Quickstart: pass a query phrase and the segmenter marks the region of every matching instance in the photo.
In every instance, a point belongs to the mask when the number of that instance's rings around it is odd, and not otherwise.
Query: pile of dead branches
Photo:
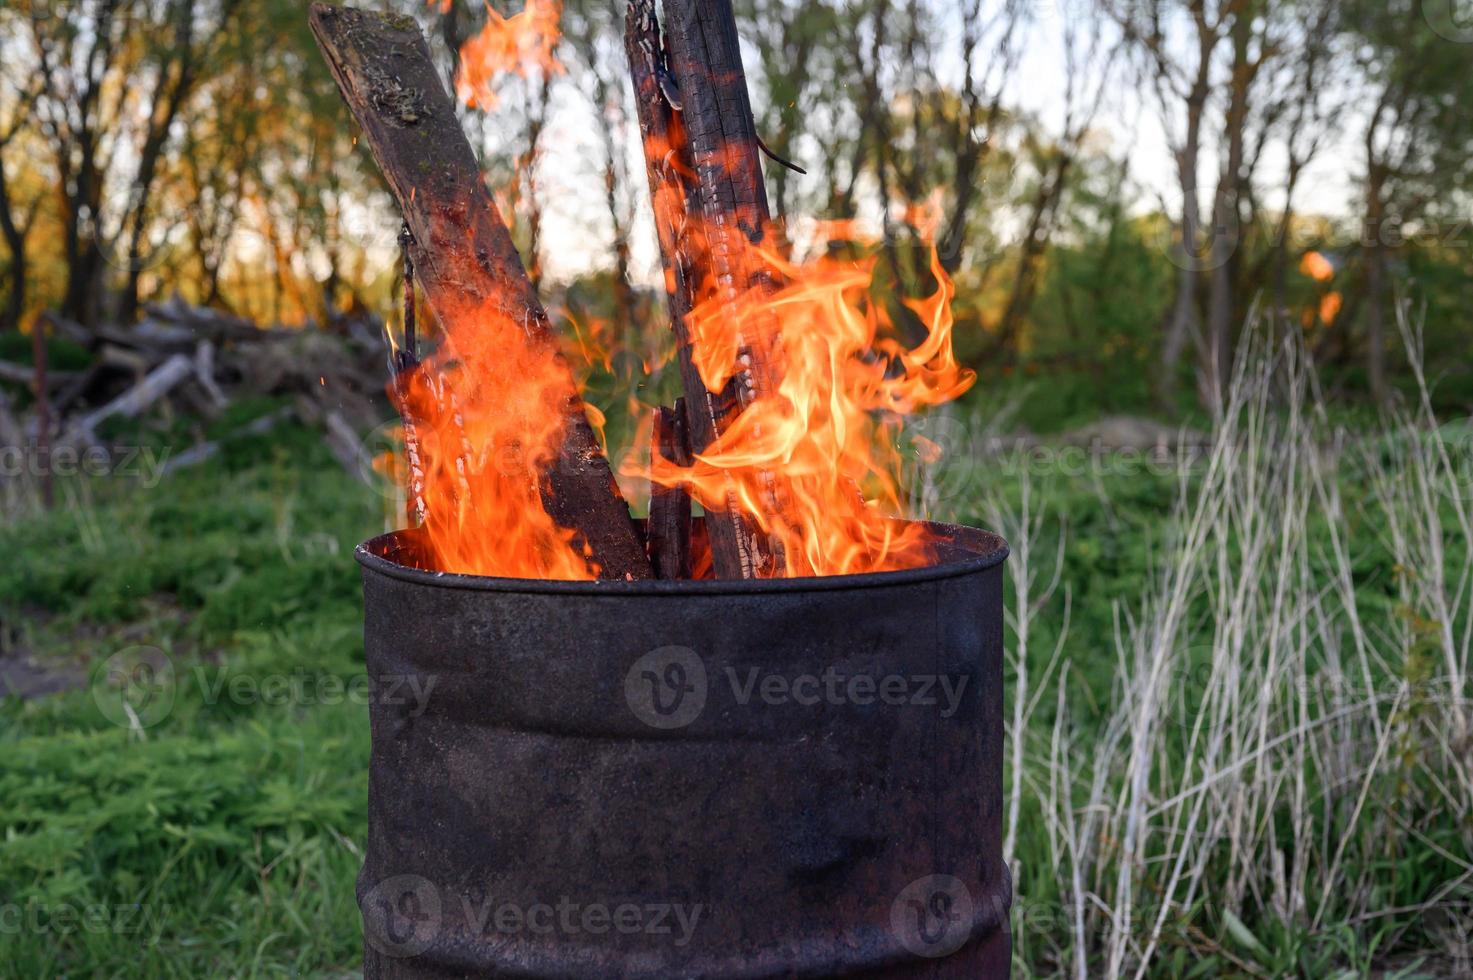
[[[288,399],[290,407],[244,425],[239,434],[263,432],[289,416],[321,429],[336,457],[353,471],[362,471],[360,436],[389,413],[384,390],[383,324],[369,311],[334,316],[328,323],[267,327],[218,310],[192,305],[177,297],[145,307],[145,318],[132,326],[106,325],[90,329],[49,312],[37,319],[37,337],[55,337],[87,350],[91,360],[83,367],[57,368],[47,363],[46,346],[36,343],[31,365],[0,360],[0,445],[9,455],[21,454],[33,465],[8,468],[0,480],[29,479],[43,498],[49,498],[53,461],[92,451],[111,451],[107,434],[119,419],[156,419],[167,426],[184,419],[194,435],[189,445],[172,447],[167,469],[174,470],[213,457],[236,432],[212,440],[204,437],[205,425],[225,413],[238,398],[263,395]]]

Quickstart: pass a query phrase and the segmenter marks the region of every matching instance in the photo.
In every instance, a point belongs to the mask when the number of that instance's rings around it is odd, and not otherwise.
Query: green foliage
[[[77,504],[0,532],[9,561],[0,570],[0,616],[24,622],[19,642],[58,665],[93,675],[113,652],[141,642],[159,647],[172,662],[172,700],[165,716],[137,733],[107,717],[88,689],[0,707],[0,892],[33,923],[7,936],[0,976],[94,975],[170,976],[343,973],[357,968],[360,928],[353,893],[365,819],[366,711],[358,702],[321,696],[324,681],[345,685],[361,674],[360,607],[350,548],[377,529],[381,504],[335,466],[312,433],[286,426],[270,443],[175,475],[156,488],[100,484],[77,492]],[[1119,669],[1105,640],[1157,570],[1163,518],[1178,497],[1174,478],[1146,473],[1083,475],[1027,471],[1020,460],[976,469],[977,484],[955,503],[959,519],[985,525],[984,496],[1006,512],[1021,510],[1024,483],[1047,519],[1035,550],[1049,556],[1063,539],[1072,635],[1101,638],[1098,657],[1075,657],[1070,676],[1072,719],[1087,740],[1108,717]],[[1158,976],[1216,976],[1249,969],[1268,975],[1317,977],[1364,971],[1383,954],[1390,932],[1328,922],[1315,931],[1223,907],[1210,895],[1164,936]],[[1412,905],[1450,873],[1445,855],[1459,850],[1458,827],[1410,808],[1410,787],[1426,781],[1409,746],[1404,763],[1387,769],[1375,798],[1396,800],[1436,846],[1395,854],[1356,872],[1388,908]],[[1040,932],[1055,929],[1060,889],[1042,815],[1023,813],[1015,934],[1018,958],[1042,975],[1052,968]],[[1355,541],[1355,586],[1375,630],[1407,619],[1386,554],[1354,508],[1344,529]],[[1029,650],[1034,677],[1045,671],[1064,616],[1056,605],[1039,610]],[[1046,738],[1055,720],[1050,697],[1033,716],[1028,737]],[[1429,634],[1403,667],[1414,682]],[[284,678],[291,696],[269,697],[266,678]],[[1322,552],[1309,559],[1327,583],[1334,569]],[[1352,469],[1343,474],[1347,494],[1355,494],[1364,477]],[[62,908],[86,917],[69,924],[55,920]],[[1188,619],[1199,622],[1208,610],[1197,598]],[[1326,541],[1328,517],[1311,534]]]
[[[103,715],[88,689],[0,707],[0,892],[23,926],[6,934],[0,976],[83,975],[194,976],[345,972],[361,953],[352,883],[361,857],[368,747],[364,706],[337,694],[362,671],[358,590],[350,549],[374,530],[380,503],[336,467],[312,433],[290,430],[250,463],[219,458],[150,489],[94,483],[83,503],[3,531],[10,560],[0,573],[5,620],[26,622],[21,641],[59,666],[89,671],[112,653],[140,642],[162,648],[174,666],[173,702],[165,718],[136,735]],[[298,687],[284,703],[263,680],[274,676]]]

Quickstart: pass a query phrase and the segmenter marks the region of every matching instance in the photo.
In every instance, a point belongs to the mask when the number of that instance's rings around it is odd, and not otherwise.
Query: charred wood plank
[[[647,534],[647,552],[658,577],[662,579],[688,579],[692,577],[691,545],[691,499],[685,488],[652,483]],[[660,457],[677,466],[688,467],[691,463],[684,400],[678,398],[674,408],[657,407],[652,420],[651,455]]]
[[[728,237],[739,233],[754,245],[767,234],[770,216],[759,156],[759,146],[741,56],[731,0],[664,0],[666,35],[670,70],[680,91],[681,114],[698,178],[702,211],[717,239],[711,244],[716,262],[729,258],[720,251],[731,242]],[[733,248],[731,258],[740,258],[745,250]]]
[[[454,334],[457,310],[494,307],[522,326],[526,342],[550,350],[556,347],[549,319],[537,298],[508,231],[497,210],[422,35],[412,18],[319,4],[313,5],[308,21],[344,97],[356,119],[411,231],[414,266],[427,303]],[[569,371],[563,397],[563,442],[557,458],[542,477],[544,507],[558,525],[579,533],[605,579],[646,579],[652,575],[637,532],[585,413]]]
[[[698,178],[684,121],[685,96],[669,75],[669,55],[656,22],[654,0],[630,0],[626,21],[625,44],[630,61],[655,220],[665,272],[667,296],[676,343],[691,448],[696,454],[705,450],[726,430],[757,387],[749,370],[735,374],[719,392],[708,391],[694,360],[688,319],[700,298],[716,289],[717,281],[702,201],[706,192]],[[712,563],[718,578],[758,578],[774,574],[777,564],[774,545],[737,506],[734,486],[727,494],[728,507],[708,507],[704,524],[709,534]],[[707,95],[702,74],[689,87],[704,101]]]

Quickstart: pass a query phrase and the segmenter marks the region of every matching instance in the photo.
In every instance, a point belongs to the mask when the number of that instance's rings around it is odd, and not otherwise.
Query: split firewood
[[[47,325],[51,327],[56,335],[84,347],[90,349],[96,346],[97,339],[93,332],[76,322],[68,319],[53,311],[47,311],[38,317],[35,329],[40,329]]]
[[[309,18],[311,28],[412,233],[411,253],[428,305],[446,322],[467,305],[494,305],[513,321],[522,323],[527,343],[549,350],[556,348],[550,322],[533,289],[506,226],[496,208],[420,31],[411,18],[315,4]],[[649,578],[652,574],[636,529],[582,406],[568,371],[563,399],[563,445],[543,478],[543,505],[556,523],[581,535],[605,579]]]
[[[165,396],[177,385],[194,374],[195,367],[191,358],[183,354],[174,354],[127,391],[73,423],[56,445],[69,447],[95,442],[95,428],[104,420],[115,417],[135,417]]]
[[[740,290],[766,284],[753,272],[744,271],[750,266],[749,245],[761,239],[768,222],[765,190],[754,158],[751,171],[728,173],[713,164],[713,156],[745,161],[744,139],[755,156],[756,144],[739,56],[731,77],[730,54],[719,48],[709,68],[700,67],[703,54],[690,48],[699,41],[696,18],[690,10],[679,11],[684,30],[683,83],[671,72],[676,54],[668,48],[655,20],[654,0],[630,0],[624,44],[630,60],[655,219],[666,276],[667,292],[693,452],[704,452],[727,429],[746,403],[772,388],[771,352],[749,343],[739,352],[742,365],[720,392],[709,392],[695,364],[688,317],[702,297],[725,292],[733,301]],[[777,547],[736,504],[735,486],[727,493],[728,507],[708,507],[705,521],[716,575],[722,578],[757,578],[775,574],[778,562]],[[746,115],[746,126],[731,122],[733,144],[722,144],[721,114]],[[744,226],[755,230],[740,243],[730,237]],[[699,142],[689,127],[694,124],[704,130]],[[673,17],[673,2],[666,2],[667,19]]]
[[[658,577],[662,579],[689,579],[692,575],[691,544],[691,499],[684,487],[673,487],[652,483],[647,534],[647,552]],[[652,415],[651,458],[658,456],[677,466],[686,467],[691,465],[684,399],[678,399],[674,408],[658,407]]]
[[[216,382],[214,374],[214,362],[215,346],[208,339],[199,343],[195,350],[194,367],[195,379],[216,410],[221,410],[228,406],[229,400]]]
[[[731,0],[664,0],[668,67],[679,93],[679,115],[694,173],[700,221],[696,224],[704,241],[708,288],[726,304],[751,291],[759,295],[776,290],[770,269],[753,248],[769,239],[771,220],[759,153],[759,143],[749,99]],[[744,338],[737,357],[743,366],[737,391],[744,404],[775,389],[776,351],[769,349],[759,331]]]
[[[99,326],[93,330],[95,340],[145,351],[169,353],[193,350],[203,334],[186,326],[167,324],[149,320],[138,323],[130,327],[114,326]]]
[[[104,343],[96,353],[96,364],[127,371],[139,377],[145,376],[151,368],[157,366],[158,360],[136,350],[111,343]]]
[[[96,387],[100,380],[109,373],[108,365],[99,359],[90,364],[86,369],[60,387],[53,398],[53,409],[59,416],[69,411],[74,403],[81,401]]]
[[[7,361],[0,361],[0,381],[24,385],[30,387],[34,385],[35,372],[33,366]],[[79,372],[50,370],[45,377],[48,387],[57,387],[65,383],[73,381],[79,376]]]

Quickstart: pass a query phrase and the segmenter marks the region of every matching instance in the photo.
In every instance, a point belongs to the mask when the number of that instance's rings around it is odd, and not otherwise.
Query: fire
[[[930,271],[936,285],[932,295],[906,303],[925,336],[911,347],[870,288],[877,256],[840,257],[820,248],[806,261],[794,261],[765,246],[754,246],[748,260],[761,263],[777,286],[711,296],[691,312],[690,327],[701,375],[711,390],[721,389],[741,364],[737,353],[758,333],[775,355],[775,389],[752,401],[724,434],[686,469],[656,456],[647,471],[630,463],[623,475],[686,488],[704,507],[722,507],[732,498],[780,548],[782,576],[831,575],[914,567],[931,560],[930,543],[922,529],[892,520],[902,512],[899,437],[904,417],[962,394],[976,377],[956,362],[951,342],[953,284],[931,247]],[[432,567],[448,571],[511,577],[588,580],[598,574],[571,532],[557,526],[544,510],[542,475],[554,460],[563,435],[562,407],[554,393],[566,382],[568,366],[555,350],[527,341],[526,332],[492,301],[441,318],[448,334],[437,350],[400,379],[398,392],[407,417],[405,471],[415,523],[422,522]],[[594,344],[587,323],[575,333],[595,361],[607,357],[602,327]],[[856,241],[853,227],[833,223],[820,228],[821,241]]]
[[[759,572],[787,577],[836,575],[914,567],[933,561],[932,542],[924,528],[896,520],[902,513],[900,433],[906,416],[955,398],[974,384],[975,374],[957,363],[952,344],[954,287],[933,246],[940,215],[936,201],[908,208],[903,217],[929,243],[931,295],[890,306],[871,289],[878,256],[853,222],[819,224],[806,258],[795,259],[769,238],[755,245],[727,224],[705,230],[687,210],[681,186],[697,179],[675,149],[653,156],[681,177],[658,189],[654,203],[662,239],[678,226],[710,259],[685,322],[694,366],[707,389],[720,394],[737,377],[741,406],[723,432],[683,467],[656,453],[647,468],[627,463],[622,475],[687,490],[707,511],[734,509],[746,515],[777,560]],[[461,573],[552,579],[591,579],[599,573],[576,533],[559,526],[549,514],[549,468],[561,464],[570,378],[567,360],[492,297],[466,297],[458,309],[436,308],[445,336],[438,349],[398,379],[394,389],[405,419],[405,474],[412,522],[421,525],[431,567]],[[486,109],[497,103],[493,85],[503,75],[556,74],[560,0],[528,0],[523,12],[506,18],[489,9],[485,28],[462,47],[456,89],[466,103]],[[648,371],[658,352],[628,350],[609,322],[588,318],[573,329],[568,354],[612,372],[617,362],[637,356]],[[742,156],[734,145],[721,151],[731,159],[700,160],[698,170],[716,173],[737,168]],[[692,550],[694,568],[710,568],[711,553]],[[602,414],[589,406],[590,421],[602,431]]]
[[[506,17],[487,4],[487,20],[481,31],[463,44],[460,50],[460,65],[455,82],[458,96],[469,106],[490,110],[499,103],[494,86],[503,75],[513,74],[526,79],[536,73],[546,76],[563,73],[564,69],[554,52],[560,40],[561,0],[528,0],[522,12]],[[429,0],[447,10],[452,0]]]
[[[790,261],[768,246],[755,246],[749,259],[764,265],[777,289],[755,286],[734,296],[714,294],[696,306],[689,323],[698,368],[708,389],[718,391],[741,366],[737,351],[752,344],[774,352],[775,389],[752,401],[725,433],[686,470],[656,457],[649,478],[663,485],[686,485],[705,508],[725,506],[734,486],[737,503],[781,548],[783,576],[832,575],[912,567],[931,560],[929,543],[923,530],[894,521],[903,509],[898,476],[902,462],[896,443],[905,416],[961,395],[975,381],[975,374],[957,364],[951,343],[953,284],[931,245],[930,271],[937,287],[930,296],[906,303],[924,330],[924,340],[909,348],[883,305],[869,294],[877,257],[841,258],[820,249],[807,262]],[[857,233],[850,223],[821,225],[821,241],[856,241]]]
[[[414,521],[421,524],[431,567],[452,572],[522,578],[592,579],[598,570],[581,551],[572,532],[557,526],[543,507],[543,479],[562,441],[564,408],[558,393],[567,383],[567,367],[555,350],[531,340],[523,325],[509,318],[496,302],[486,302],[440,317],[448,333],[439,349],[398,380],[396,394],[404,410],[407,479]]]

